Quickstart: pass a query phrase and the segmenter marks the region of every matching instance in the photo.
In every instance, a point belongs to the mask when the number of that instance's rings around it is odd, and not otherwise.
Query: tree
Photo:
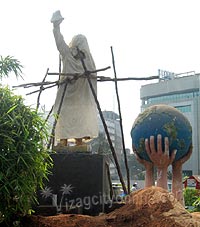
[[[37,201],[36,192],[38,187],[42,187],[44,178],[47,178],[52,163],[50,155],[45,146],[45,141],[47,141],[48,133],[45,122],[41,116],[34,110],[24,105],[22,97],[14,95],[8,87],[4,87],[0,84],[0,101],[1,105],[0,112],[0,194],[1,198],[0,207],[0,222],[2,222],[8,226],[12,226],[14,222],[24,215],[31,213],[31,206]],[[0,77],[8,76],[10,72],[14,71],[15,75],[19,76],[21,72],[21,66],[17,60],[9,57],[5,58],[1,57],[0,66]]]
[[[18,79],[19,76],[22,77],[22,70],[23,66],[21,64],[18,60],[11,56],[6,56],[4,59],[1,55],[0,57],[0,79],[2,79],[4,77],[8,77],[9,75],[9,74],[13,72]]]

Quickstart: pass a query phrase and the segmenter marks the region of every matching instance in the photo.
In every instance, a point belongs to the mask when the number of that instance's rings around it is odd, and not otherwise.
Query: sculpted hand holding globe
[[[137,119],[133,126],[131,133],[133,145],[133,150],[136,155],[138,161],[145,166],[146,171],[145,182],[145,187],[148,187],[154,185],[153,175],[153,171],[154,165],[157,169],[157,186],[167,189],[167,174],[168,166],[172,164],[172,172],[173,176],[172,183],[172,191],[179,202],[183,204],[182,183],[182,166],[190,157],[192,153],[192,140],[191,127],[187,119],[180,114],[175,108],[169,107],[165,105],[158,105],[156,106],[150,107],[150,111],[146,109],[146,113],[142,113]],[[166,124],[169,123],[173,126],[174,125],[177,132],[173,134],[166,130],[167,129]],[[137,137],[139,133],[143,134],[141,133],[151,135],[145,139]],[[171,144],[176,144],[177,148],[181,148],[184,154],[177,154],[180,150],[172,148]],[[156,117],[158,124],[160,128],[157,129],[155,125],[154,117],[152,114],[157,114]],[[162,134],[157,134],[156,139],[155,136],[156,135],[155,131],[158,131]],[[180,133],[180,129],[184,130],[185,134]],[[187,134],[188,136],[185,140],[183,136]],[[143,119],[145,121],[141,121],[141,115]],[[145,122],[145,128],[142,124]],[[162,118],[165,118],[167,115],[167,120]],[[154,123],[152,127],[151,126],[152,122]],[[181,118],[181,124],[179,121]],[[181,146],[179,145],[181,140]],[[138,122],[141,124],[140,126]]]

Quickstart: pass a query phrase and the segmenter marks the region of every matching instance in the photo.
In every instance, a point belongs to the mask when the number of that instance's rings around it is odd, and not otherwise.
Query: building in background
[[[174,107],[181,111],[188,119],[192,125],[193,139],[193,153],[191,157],[183,166],[183,173],[186,175],[200,175],[200,156],[199,152],[200,148],[200,95],[200,74],[191,73],[191,75],[185,74],[176,75],[172,73],[164,71],[159,71],[160,77],[159,82],[148,84],[141,87],[140,92],[140,97],[142,102],[141,107],[141,111],[152,105],[159,104],[166,104]]]
[[[111,140],[116,151],[117,157],[120,161],[121,160],[122,146],[122,139],[120,125],[119,119],[119,115],[112,111],[103,111],[103,115],[107,126],[108,127],[108,131],[110,135]],[[102,122],[101,120],[99,123],[99,131],[103,133],[103,132],[105,133]]]
[[[122,139],[120,125],[119,119],[119,115],[116,113],[112,111],[103,111],[103,115],[107,126],[110,137],[111,140],[116,153],[119,164],[122,162]],[[102,121],[101,120],[99,116],[99,134],[102,141],[103,138],[106,142],[107,146],[102,146],[102,144],[100,140],[99,143],[99,149],[105,149],[109,151],[108,153],[106,152],[103,153],[106,154],[110,153],[110,164],[109,162],[111,178],[116,179],[118,178],[118,174],[116,169],[114,161],[111,154],[110,147],[107,141],[107,138]]]

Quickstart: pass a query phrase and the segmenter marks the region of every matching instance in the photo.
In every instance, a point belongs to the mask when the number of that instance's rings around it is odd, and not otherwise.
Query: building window
[[[180,94],[166,95],[161,96],[157,97],[152,97],[146,100],[145,99],[145,104],[155,104],[165,102],[177,102],[181,100],[192,99],[194,97],[200,96],[199,95],[199,91],[194,91],[196,92],[184,93]]]
[[[175,108],[182,112],[183,113],[191,112],[191,105],[186,105],[188,106],[176,106]]]

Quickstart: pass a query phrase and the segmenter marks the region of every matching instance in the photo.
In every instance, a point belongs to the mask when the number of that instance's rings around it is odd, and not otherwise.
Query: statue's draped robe
[[[98,127],[97,110],[95,101],[88,82],[86,78],[80,78],[75,81],[71,83],[68,83],[65,93],[63,102],[55,130],[55,136],[56,140],[61,139],[81,138],[85,137],[89,137],[93,138],[98,136]],[[82,40],[83,36],[79,35],[73,38],[70,47],[65,42],[58,26],[53,30],[57,48],[62,58],[63,66],[63,73],[67,73],[71,74],[78,73],[82,74],[84,71],[81,61],[78,59],[76,60],[73,55],[73,51],[77,51],[74,46],[78,46],[79,49],[84,52],[85,56],[84,62],[88,70],[95,70],[95,65],[91,55],[89,49],[86,39]],[[59,86],[54,107],[54,113],[57,113],[62,95],[63,94],[65,83]],[[96,78],[92,78],[91,80],[95,93],[97,90],[97,82]],[[61,76],[60,81],[63,81],[67,76]],[[92,76],[96,76],[96,74],[92,74]]]

